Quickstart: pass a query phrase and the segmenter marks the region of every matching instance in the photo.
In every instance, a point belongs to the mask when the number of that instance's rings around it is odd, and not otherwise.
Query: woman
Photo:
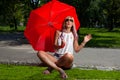
[[[67,16],[64,21],[63,26],[63,27],[62,31],[56,31],[55,42],[54,44],[55,46],[56,51],[55,51],[54,55],[51,55],[46,52],[42,51],[38,51],[38,54],[37,54],[40,60],[44,63],[48,65],[48,68],[42,73],[46,74],[50,74],[53,69],[57,70],[60,74],[60,75],[63,79],[67,78],[67,74],[65,73],[64,69],[70,69],[72,66],[74,58],[73,54],[74,50],[75,52],[79,52],[91,38],[92,38],[90,34],[85,36],[83,41],[80,46],[78,43],[78,37],[75,27],[74,18],[70,16]]]

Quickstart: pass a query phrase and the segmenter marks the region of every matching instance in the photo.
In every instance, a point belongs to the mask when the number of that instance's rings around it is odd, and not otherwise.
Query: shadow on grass
[[[117,43],[113,40],[90,40],[92,41],[88,42],[86,46],[89,47],[99,47],[102,48],[100,47],[110,48],[114,46],[115,45],[112,45]],[[107,45],[104,45],[105,44]]]

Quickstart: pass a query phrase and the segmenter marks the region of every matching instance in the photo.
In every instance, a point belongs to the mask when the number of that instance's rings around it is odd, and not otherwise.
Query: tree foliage
[[[75,7],[78,15],[78,17],[81,23],[81,26],[87,26],[85,25],[87,21],[86,22],[87,18],[85,14],[86,12],[86,11],[90,5],[91,0],[60,0],[65,3],[66,3]]]
[[[109,29],[110,32],[114,27],[118,27],[120,23],[120,0],[104,0],[102,1],[106,4],[103,6],[104,11],[103,9],[103,13],[105,14],[107,22],[107,26]]]
[[[109,29],[110,32],[114,27],[120,27],[120,0],[60,0],[60,1],[73,6],[75,7],[78,15],[78,17],[81,23],[81,26],[86,27],[105,27]],[[0,25],[9,25],[17,30],[17,25],[21,24],[19,23],[24,23],[25,26],[27,21],[27,20],[29,16],[31,10],[41,6],[42,5],[52,0],[35,0],[38,2],[34,3],[34,0],[0,0]]]
[[[1,13],[2,15],[1,14],[4,23],[7,25],[10,25],[10,27],[14,27],[15,29],[16,31],[17,29],[17,25],[19,22],[23,22],[23,12],[22,14],[23,9],[24,8],[22,8],[24,4],[22,4],[20,0],[13,0],[15,1],[11,0],[3,0],[1,1],[0,2],[1,3],[2,3]]]

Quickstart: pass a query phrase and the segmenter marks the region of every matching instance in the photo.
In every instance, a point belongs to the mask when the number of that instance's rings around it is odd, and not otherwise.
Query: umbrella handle
[[[64,38],[63,33],[64,32],[62,32],[58,39],[58,45],[61,46],[63,38]]]
[[[63,35],[63,31],[60,36],[60,37],[63,41],[64,36]]]
[[[61,38],[59,36],[58,41],[58,45],[61,46],[62,42]]]

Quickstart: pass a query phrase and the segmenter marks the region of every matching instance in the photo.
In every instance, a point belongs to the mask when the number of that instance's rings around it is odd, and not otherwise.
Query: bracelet
[[[85,46],[85,43],[83,42],[80,44],[83,46]]]

